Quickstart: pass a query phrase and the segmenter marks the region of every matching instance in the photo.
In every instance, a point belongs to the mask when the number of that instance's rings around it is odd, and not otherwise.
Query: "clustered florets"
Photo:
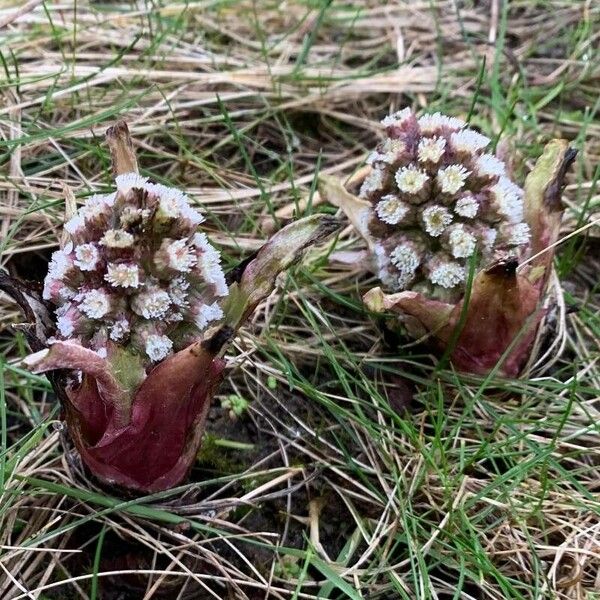
[[[95,195],[64,225],[71,239],[62,250],[54,252],[44,286],[43,297],[56,305],[57,338],[74,339],[103,355],[110,340],[144,356],[151,362],[159,361],[196,339],[209,324],[223,317],[220,300],[229,293],[220,261],[220,254],[198,229],[204,218],[190,206],[185,195],[179,190],[148,182],[146,178],[132,173],[116,177],[117,191],[108,195]]]
[[[362,186],[360,195],[373,205],[368,229],[375,242],[375,254],[381,280],[392,290],[414,289],[447,299],[460,293],[464,285],[469,260],[475,255],[483,262],[518,253],[520,248],[529,242],[530,234],[528,225],[524,222],[523,191],[507,177],[504,163],[492,154],[484,153],[491,141],[485,136],[467,127],[463,121],[436,113],[417,117],[408,107],[382,120],[387,136],[366,161],[373,167]]]

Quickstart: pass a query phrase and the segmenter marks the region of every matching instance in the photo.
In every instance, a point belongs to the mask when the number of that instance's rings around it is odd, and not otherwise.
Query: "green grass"
[[[198,480],[168,493],[130,500],[102,490],[70,468],[60,442],[60,415],[46,378],[27,373],[18,363],[28,352],[23,336],[9,328],[20,316],[5,296],[0,301],[0,597],[113,598],[126,578],[116,570],[139,574],[142,588],[124,597],[141,598],[153,588],[217,598],[524,599],[599,597],[600,498],[598,494],[600,353],[598,229],[600,132],[598,85],[600,62],[596,40],[600,10],[593,2],[521,0],[503,3],[494,22],[487,3],[414,2],[216,1],[205,2],[78,3],[62,9],[47,1],[7,26],[0,40],[0,246],[2,266],[37,277],[58,241],[64,203],[60,182],[68,183],[79,201],[111,185],[110,162],[102,134],[117,117],[130,123],[143,174],[187,189],[207,216],[207,230],[233,266],[294,213],[336,212],[318,201],[315,175],[321,172],[344,178],[357,169],[378,140],[377,120],[405,104],[466,117],[514,157],[516,178],[521,181],[549,138],[564,136],[580,151],[565,192],[566,209],[556,266],[566,291],[565,346],[550,369],[519,380],[469,377],[455,372],[447,361],[438,366],[420,349],[405,343],[394,353],[382,341],[381,322],[362,306],[361,295],[375,284],[372,276],[333,260],[331,252],[364,248],[357,235],[348,231],[288,275],[229,351],[232,367],[212,411],[211,428],[228,417],[219,400],[238,394],[251,403],[219,449],[244,469],[200,465]],[[414,388],[414,398],[403,410],[400,379]],[[0,20],[18,5],[1,5]]]

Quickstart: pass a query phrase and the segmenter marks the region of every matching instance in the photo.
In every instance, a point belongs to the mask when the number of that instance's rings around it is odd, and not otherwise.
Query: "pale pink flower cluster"
[[[109,344],[117,344],[144,357],[148,364],[160,361],[200,336],[205,329],[223,317],[221,304],[228,291],[219,253],[198,229],[204,219],[201,214],[191,207],[185,194],[179,190],[148,182],[146,178],[132,173],[116,177],[117,190],[113,194],[92,196],[64,227],[72,239],[60,250],[53,254],[44,286],[43,298],[56,305],[57,339],[76,339],[83,345],[103,354]]]
[[[470,260],[475,256],[480,263],[510,255],[517,255],[529,243],[530,233],[528,225],[524,223],[523,192],[507,175],[504,163],[493,154],[484,152],[490,143],[490,139],[467,126],[462,120],[437,113],[423,115],[419,119],[408,107],[382,120],[387,136],[366,161],[373,167],[361,187],[360,196],[373,205],[368,229],[375,242],[375,256],[380,278],[393,292],[412,288],[447,300],[462,293]]]

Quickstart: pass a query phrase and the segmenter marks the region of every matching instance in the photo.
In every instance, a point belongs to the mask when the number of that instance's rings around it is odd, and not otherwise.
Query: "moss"
[[[197,465],[205,468],[209,468],[223,474],[231,474],[240,472],[244,468],[245,464],[239,457],[237,452],[223,447],[217,443],[219,438],[210,434],[205,434],[202,445],[197,455]]]

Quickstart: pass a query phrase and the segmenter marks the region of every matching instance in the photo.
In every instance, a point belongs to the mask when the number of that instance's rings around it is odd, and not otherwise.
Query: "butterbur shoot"
[[[152,182],[139,175],[126,123],[120,122],[106,132],[113,160],[116,189],[112,193],[92,196],[66,221],[60,249],[53,253],[41,297],[25,285],[0,273],[0,288],[11,294],[24,310],[30,324],[25,329],[33,352],[24,362],[35,373],[61,370],[51,378],[62,403],[68,432],[84,463],[100,481],[140,492],[156,492],[179,484],[188,474],[200,445],[209,406],[224,373],[223,352],[246,318],[274,288],[277,276],[301,258],[304,250],[328,237],[338,227],[335,219],[317,214],[297,221],[281,229],[256,254],[226,277],[221,264],[221,255],[201,230],[204,219],[182,191]]]
[[[524,366],[544,312],[544,302],[562,215],[560,196],[565,172],[576,154],[563,139],[550,141],[522,189],[510,178],[504,162],[488,150],[491,139],[468,127],[462,120],[437,113],[418,116],[408,107],[382,120],[386,136],[367,160],[369,169],[356,196],[333,179],[322,176],[320,190],[327,200],[343,209],[369,246],[373,268],[383,284],[364,295],[366,306],[374,312],[394,312],[404,330],[416,338],[427,337],[439,354],[449,354],[455,367],[468,372],[487,375],[493,368],[507,376],[516,376]],[[475,273],[471,289],[467,289],[469,269]]]

